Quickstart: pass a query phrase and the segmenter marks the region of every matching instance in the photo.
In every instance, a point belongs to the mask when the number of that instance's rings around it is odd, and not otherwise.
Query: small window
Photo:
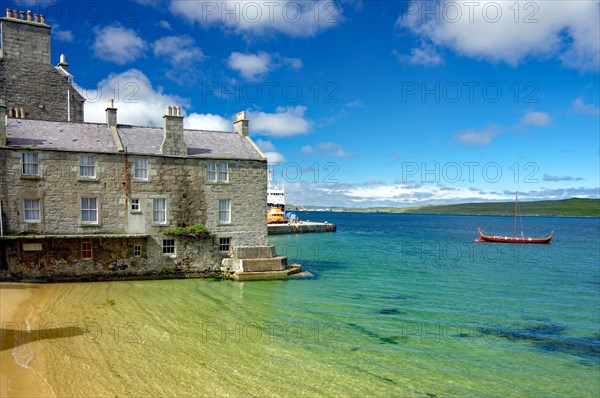
[[[223,238],[219,238],[219,248],[220,252],[228,252],[230,251],[230,247],[231,239],[230,237],[221,237]]]
[[[98,223],[98,215],[97,198],[81,198],[81,221],[84,223]]]
[[[147,180],[148,178],[148,160],[146,159],[135,159],[134,162],[134,179],[141,180]]]
[[[95,166],[96,158],[93,156],[80,156],[80,177],[85,178],[94,178],[96,175],[96,171]]]
[[[133,253],[134,257],[141,257],[141,252],[142,248],[141,245],[134,245]]]
[[[39,158],[38,154],[34,153],[22,153],[22,175],[39,175]]]
[[[40,199],[24,199],[24,222],[39,222],[41,218],[40,217]]]
[[[221,182],[228,182],[228,163],[223,162],[219,162],[218,165],[218,181]]]
[[[172,239],[167,239],[163,240],[163,254],[167,254],[174,255],[175,253],[175,241]]]
[[[230,223],[231,221],[231,201],[228,199],[221,199],[223,200],[219,200],[219,222],[222,223]]]
[[[166,224],[166,198],[154,198],[153,201],[153,223],[158,224]]]
[[[138,198],[132,198],[130,202],[131,206],[131,211],[134,212],[140,212],[140,202]]]
[[[212,162],[208,162],[206,166],[207,174],[207,181],[212,181],[212,182],[216,181],[216,163]]]
[[[81,247],[82,259],[92,259],[92,246],[91,242],[82,242]]]

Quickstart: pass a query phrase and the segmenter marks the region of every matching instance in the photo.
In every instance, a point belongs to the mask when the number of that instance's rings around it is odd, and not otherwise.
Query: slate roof
[[[88,123],[57,122],[9,118],[7,125],[7,146],[13,147],[26,146],[33,148],[84,152],[113,153],[118,152],[111,132],[106,124]],[[254,160],[262,159],[261,155],[247,139],[234,132],[228,132],[193,130],[184,130],[184,138],[188,148],[188,156],[207,158],[220,158]],[[163,128],[122,125],[118,124],[117,129],[123,145],[128,153],[137,154],[161,155],[160,148],[163,138]]]

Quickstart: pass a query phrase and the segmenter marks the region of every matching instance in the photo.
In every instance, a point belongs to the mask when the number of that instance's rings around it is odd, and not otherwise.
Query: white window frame
[[[138,159],[134,159],[134,174],[133,176],[134,180],[144,181],[148,181],[148,159],[144,158],[136,158]],[[138,175],[138,172],[140,172],[140,175]]]
[[[96,156],[81,155],[79,158],[79,177],[85,179],[96,179]],[[89,174],[90,169],[92,172],[92,174]],[[91,164],[90,162],[91,159]]]
[[[229,182],[229,166],[227,162],[218,162],[217,165],[217,182]]]
[[[100,215],[99,206],[99,199],[96,197],[80,197],[80,216],[82,224],[95,225],[99,225],[99,213]],[[86,214],[90,215],[95,214],[95,220],[85,220],[85,218],[90,218],[83,215]],[[92,202],[92,200],[95,207],[91,206]]]
[[[83,241],[85,242],[81,242],[81,258],[85,260],[89,260],[93,259],[93,251],[92,242],[88,241]],[[89,251],[89,257],[85,257],[84,254],[84,252],[88,252]],[[89,245],[89,250],[88,250],[84,248],[84,245]]]
[[[206,177],[208,182],[216,182],[217,180],[217,174],[216,163],[214,162],[208,162],[206,165]]]
[[[26,152],[21,154],[21,160],[22,164],[21,171],[23,176],[40,176],[39,158],[39,154],[37,153]]]
[[[164,198],[153,198],[152,201],[153,205],[152,210],[152,223],[155,224],[163,225],[167,224],[167,199],[163,197]],[[163,205],[161,209],[160,207],[156,205],[162,203]],[[159,215],[162,214],[162,217]]]
[[[23,214],[24,222],[29,223],[41,223],[41,199],[23,199]],[[37,218],[28,218],[28,214],[31,215],[31,212],[37,212]],[[37,204],[37,209],[36,206],[30,206],[33,204]]]
[[[230,224],[231,222],[231,200],[229,199],[220,199],[219,202],[219,223],[222,224]]]
[[[131,213],[141,213],[141,203],[139,198],[132,198],[130,201],[130,205]]]
[[[175,257],[176,255],[176,249],[175,240],[173,239],[163,239],[162,246],[163,255]]]
[[[208,162],[206,165],[206,178],[207,182],[218,183],[229,183],[229,162]]]

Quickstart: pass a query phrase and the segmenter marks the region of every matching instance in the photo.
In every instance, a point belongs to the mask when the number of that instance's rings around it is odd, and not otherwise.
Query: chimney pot
[[[10,18],[11,16],[11,10],[10,8],[6,8],[6,18]]]
[[[15,9],[13,9],[13,18],[18,19],[18,11]]]
[[[32,13],[31,11],[27,11],[27,21],[31,21],[32,19]]]
[[[21,20],[25,20],[25,13],[24,11],[20,11],[20,18]]]
[[[45,24],[45,16],[42,14],[40,14],[40,23]]]
[[[38,14],[36,13],[34,13],[34,22],[38,23],[36,22],[40,21],[38,19]]]

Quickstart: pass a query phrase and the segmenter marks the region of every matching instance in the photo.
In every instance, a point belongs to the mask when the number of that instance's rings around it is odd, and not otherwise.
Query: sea
[[[206,279],[81,283],[40,285],[45,299],[32,308],[35,318],[15,319],[13,326],[22,324],[21,342],[8,348],[19,365],[36,370],[55,396],[295,397],[600,397],[600,218],[522,217],[525,236],[546,236],[554,229],[554,239],[550,245],[526,245],[477,242],[477,227],[490,235],[513,234],[513,217],[494,216],[417,215],[373,213],[298,212],[301,220],[329,222],[338,225],[335,233],[269,236],[269,241],[293,263],[300,263],[309,274],[287,280],[240,282]]]

